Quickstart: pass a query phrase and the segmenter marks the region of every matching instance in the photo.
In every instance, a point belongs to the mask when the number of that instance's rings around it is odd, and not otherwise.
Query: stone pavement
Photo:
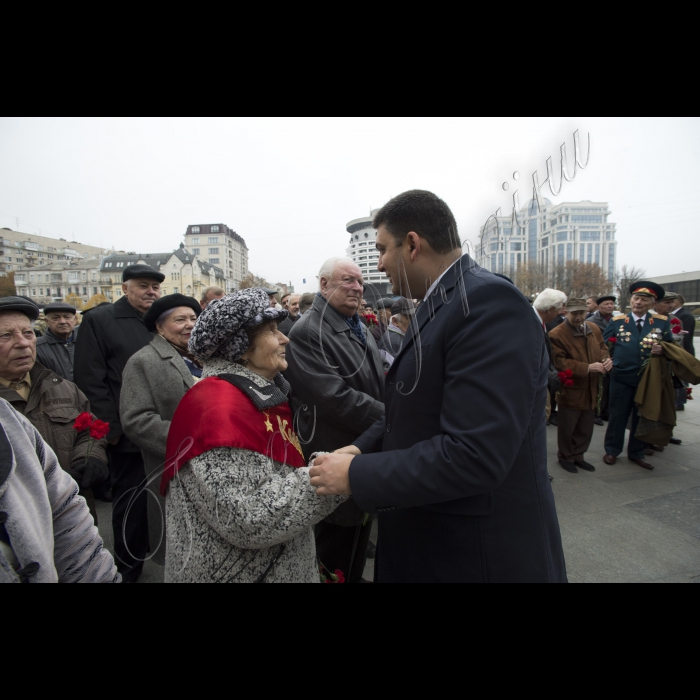
[[[571,583],[700,583],[700,386],[697,399],[687,404],[686,411],[678,414],[679,423],[674,435],[683,441],[682,447],[668,446],[664,452],[648,459],[657,467],[654,472],[646,471],[622,457],[614,467],[603,464],[605,427],[596,427],[587,460],[597,468],[595,475],[583,472],[572,476],[559,467],[557,460],[557,428],[548,427],[549,465],[560,522],[569,575]],[[112,540],[109,524],[111,507],[99,503],[100,531],[108,547]],[[157,583],[162,576],[160,567],[147,562],[141,583]],[[373,576],[373,562],[369,561],[365,576],[370,581]]]

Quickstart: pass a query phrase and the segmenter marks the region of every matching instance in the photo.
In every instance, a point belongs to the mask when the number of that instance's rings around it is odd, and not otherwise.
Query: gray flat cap
[[[13,311],[23,313],[32,321],[36,321],[39,317],[40,311],[39,307],[31,301],[20,297],[12,296],[0,298],[0,312]]]

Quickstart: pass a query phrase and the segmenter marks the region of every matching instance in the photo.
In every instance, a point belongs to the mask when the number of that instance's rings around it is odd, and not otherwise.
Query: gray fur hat
[[[192,332],[189,342],[189,350],[199,361],[206,361],[214,357],[220,357],[232,362],[239,360],[249,348],[249,340],[246,331],[269,321],[284,321],[288,316],[288,311],[270,308],[270,299],[265,290],[252,288],[240,291],[211,302],[200,316]]]

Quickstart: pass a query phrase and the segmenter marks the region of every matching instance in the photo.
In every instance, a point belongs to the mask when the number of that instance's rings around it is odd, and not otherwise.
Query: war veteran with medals
[[[632,429],[628,449],[628,458],[643,469],[654,470],[653,466],[644,459],[647,446],[635,437],[639,419],[635,398],[645,363],[653,356],[664,355],[662,341],[673,342],[668,316],[649,313],[652,306],[665,297],[665,290],[655,283],[643,281],[630,286],[632,311],[628,314],[615,316],[606,329],[604,336],[606,340],[615,344],[614,361],[610,391],[610,420],[605,443],[606,451],[605,464],[614,465],[624,449],[625,432],[631,415],[632,419]]]

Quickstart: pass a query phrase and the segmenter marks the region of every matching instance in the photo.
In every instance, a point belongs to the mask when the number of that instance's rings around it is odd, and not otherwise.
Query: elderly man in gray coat
[[[0,399],[0,583],[117,583],[121,580],[112,557],[105,549],[84,499],[78,495],[78,486],[60,466],[54,454],[34,427],[5,401]]]
[[[150,559],[161,566],[165,566],[165,501],[159,492],[171,422],[181,399],[203,373],[187,349],[190,337],[202,308],[196,299],[175,293],[162,298],[153,305],[144,318],[145,327],[155,334],[151,343],[131,358],[124,371],[121,398],[120,414],[125,436],[141,449],[146,471],[145,488],[149,489],[148,508],[149,534],[151,552]]]

